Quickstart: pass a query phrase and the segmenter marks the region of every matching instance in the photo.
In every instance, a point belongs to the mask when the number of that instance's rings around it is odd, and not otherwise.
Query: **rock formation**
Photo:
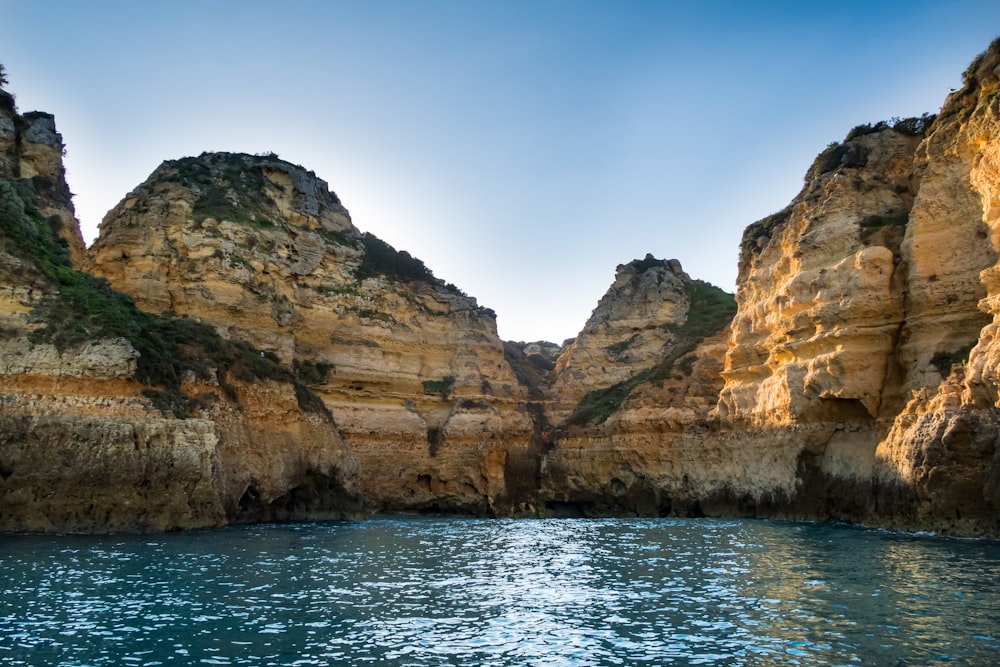
[[[533,422],[521,403],[522,390],[505,360],[493,313],[454,287],[435,278],[420,261],[355,228],[340,201],[315,174],[269,155],[208,154],[166,162],[104,218],[99,239],[90,250],[92,271],[132,297],[149,312],[182,314],[212,326],[227,338],[248,342],[292,367],[324,403],[359,464],[359,489],[370,510],[430,509],[486,513],[505,500],[507,460],[526,455]]]
[[[1000,39],[971,65],[938,115],[860,126],[816,157],[801,192],[784,210],[748,226],[743,236],[736,297],[686,275],[678,261],[648,257],[624,264],[578,337],[563,344],[501,342],[492,311],[435,277],[420,261],[355,228],[340,200],[314,174],[271,155],[211,154],[165,162],[105,217],[97,244],[84,252],[61,165],[62,144],[50,115],[16,113],[12,96],[0,95],[0,530],[158,530],[268,519],[329,517],[397,510],[527,515],[732,515],[844,520],[969,535],[1000,534]]]
[[[0,530],[163,530],[219,525],[232,520],[350,516],[362,508],[357,493],[357,465],[318,399],[279,364],[255,350],[225,341],[209,328],[190,321],[156,318],[137,310],[131,300],[103,282],[71,268],[82,263],[83,247],[61,164],[62,145],[51,116],[36,113],[19,116],[9,95],[0,96],[0,457]]]
[[[709,338],[669,380],[659,389],[648,383],[619,385],[626,393],[593,392],[589,396],[616,400],[610,414],[559,433],[544,462],[538,505],[575,513],[703,513],[859,520],[894,527],[971,534],[1000,534],[1000,482],[996,336],[997,296],[997,160],[1000,113],[1000,43],[996,43],[968,69],[964,88],[950,95],[940,115],[862,126],[823,152],[809,169],[804,189],[786,209],[748,227],[743,237],[737,293],[738,309],[727,339]],[[604,300],[578,341],[557,363],[556,401],[578,398],[559,383],[583,382],[586,372],[566,373],[574,358],[583,360],[598,385],[608,380],[606,351],[620,348],[593,334],[612,330]],[[621,290],[621,275],[605,299],[617,309],[634,298]],[[626,363],[611,372],[635,373]],[[669,320],[646,321],[646,330]],[[664,307],[680,300],[663,297]]]

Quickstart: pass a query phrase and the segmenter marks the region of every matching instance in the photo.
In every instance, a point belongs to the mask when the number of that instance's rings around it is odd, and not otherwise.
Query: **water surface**
[[[895,534],[852,527],[737,520],[676,519],[522,520],[395,518],[359,522],[256,526],[152,536],[0,536],[0,665],[665,665],[1000,665],[1000,543]]]

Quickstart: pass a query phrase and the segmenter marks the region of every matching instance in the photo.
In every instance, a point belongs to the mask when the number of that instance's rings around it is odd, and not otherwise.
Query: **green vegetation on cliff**
[[[235,388],[228,382],[230,377],[249,382],[258,379],[271,379],[294,384],[301,409],[325,413],[322,401],[308,390],[292,371],[278,362],[277,358],[244,344],[223,339],[211,326],[185,318],[164,318],[140,310],[129,296],[114,290],[107,281],[73,269],[65,241],[58,236],[60,221],[57,215],[44,219],[37,207],[35,185],[30,179],[0,180],[0,247],[21,261],[19,269],[22,279],[47,281],[54,289],[32,312],[33,320],[44,325],[31,333],[32,342],[53,344],[61,351],[97,338],[125,338],[139,354],[136,369],[137,378],[151,388],[143,392],[160,408],[181,418],[204,405],[205,397],[188,397],[180,392],[180,379],[186,371],[208,378],[214,373],[219,385],[232,400],[236,400]],[[3,267],[9,275],[12,267]]]
[[[635,388],[645,383],[651,383],[661,386],[665,380],[676,376],[674,366],[678,359],[693,351],[701,341],[715,334],[727,326],[735,315],[737,307],[734,296],[704,281],[692,280],[684,285],[690,304],[684,324],[670,327],[676,337],[669,351],[660,362],[628,379],[606,388],[589,392],[578,404],[567,421],[569,425],[601,424],[618,409]]]
[[[439,282],[421,260],[414,257],[405,251],[398,251],[392,246],[370,233],[365,232],[362,236],[364,254],[361,263],[355,271],[355,275],[359,280],[381,276],[391,279],[407,282],[412,281],[422,281],[432,283]]]
[[[197,194],[192,206],[192,215],[197,223],[207,218],[254,225],[260,227],[274,227],[273,213],[278,207],[265,190],[267,180],[259,167],[247,160],[253,156],[226,153],[212,154],[205,153],[198,157],[188,157],[165,162],[163,166],[173,170],[165,180],[179,183]]]

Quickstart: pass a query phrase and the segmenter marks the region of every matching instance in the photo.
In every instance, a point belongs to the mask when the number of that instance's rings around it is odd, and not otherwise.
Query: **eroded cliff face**
[[[422,509],[487,512],[506,500],[508,463],[528,455],[533,423],[521,403],[522,391],[504,358],[493,314],[457,289],[438,280],[415,258],[355,229],[345,208],[322,180],[306,170],[271,156],[209,154],[165,163],[109,213],[102,224],[100,237],[91,250],[93,272],[130,295],[147,311],[180,313],[211,325],[228,338],[245,341],[291,365],[328,408],[360,467],[359,489],[371,510]]]
[[[786,210],[750,226],[744,235],[737,296],[739,306],[722,375],[726,382],[715,413],[737,449],[769,439],[775,452],[786,446],[785,460],[797,462],[784,485],[785,514],[854,519],[898,527],[971,534],[999,532],[997,495],[995,363],[992,353],[993,275],[998,249],[991,222],[995,220],[997,131],[998,44],[994,44],[969,70],[965,87],[949,97],[939,116],[856,128],[846,140],[821,154],[807,176],[807,186]],[[760,506],[760,491],[749,504]],[[807,429],[813,437],[792,435]]]
[[[571,409],[590,391],[605,388],[628,379],[643,369],[654,366],[668,353],[677,336],[670,327],[684,324],[691,299],[684,287],[691,281],[677,260],[659,260],[648,254],[645,259],[618,266],[614,281],[600,301],[580,333],[556,362],[552,395],[558,403]],[[557,410],[557,417],[565,417],[568,413]]]
[[[878,416],[903,322],[905,262],[900,247],[915,192],[911,189],[913,154],[923,135],[912,128],[905,133],[889,127],[861,134],[829,148],[815,160],[802,193],[785,210],[750,226],[744,233],[737,296],[739,307],[724,373],[727,383],[720,399],[718,414],[722,421],[772,425],[811,421],[869,421]]]
[[[748,227],[743,237],[737,296],[738,310],[728,333],[704,341],[680,373],[672,373],[658,386],[641,382],[601,421],[575,425],[558,435],[545,460],[539,503],[555,510],[587,514],[612,513],[735,514],[862,521],[894,527],[971,534],[1000,534],[1000,439],[997,329],[1000,178],[1000,43],[996,43],[968,69],[965,87],[949,96],[939,115],[860,127],[819,155],[807,174],[805,188],[786,209]],[[618,308],[630,299],[618,293]]]
[[[334,517],[360,511],[424,510],[531,515],[742,515],[862,521],[889,527],[1000,536],[1000,40],[970,66],[963,88],[948,97],[939,115],[860,127],[819,155],[789,207],[748,227],[742,240],[737,297],[687,276],[677,261],[648,257],[619,266],[614,281],[577,338],[563,346],[500,342],[492,313],[431,274],[418,260],[358,231],[336,196],[312,173],[271,156],[212,154],[166,162],[106,216],[99,240],[84,258],[61,166],[61,142],[49,115],[16,115],[11,99],[0,104],[0,529],[155,530],[268,519]],[[85,266],[104,281],[73,270]]]
[[[956,532],[1000,534],[1000,382],[1000,348],[998,344],[1000,215],[1000,39],[966,70],[964,87],[950,95],[915,160],[922,181],[904,244],[910,265],[907,315],[900,355],[906,403],[877,447],[878,481],[888,491],[882,501],[888,510],[918,525],[943,526]]]
[[[72,266],[82,258],[83,248],[61,165],[62,143],[49,114],[17,115],[11,99],[2,96],[0,107],[0,530],[113,531],[154,531],[219,525],[229,521],[275,518],[344,517],[362,509],[356,490],[357,467],[328,414],[308,403],[307,391],[273,360],[256,357],[261,352],[233,345],[195,323],[153,317],[136,309],[129,299]]]
[[[689,278],[677,260],[662,260],[649,256],[618,267],[616,278],[577,338],[556,361],[550,393],[546,447],[541,466],[538,489],[531,502],[532,512],[560,515],[683,514],[700,511],[699,501],[709,496],[727,475],[716,465],[720,459],[729,459],[725,471],[735,464],[732,455],[708,456],[697,435],[707,430],[709,412],[715,407],[723,382],[720,374],[728,335],[728,324],[737,306],[732,296],[706,283]]]

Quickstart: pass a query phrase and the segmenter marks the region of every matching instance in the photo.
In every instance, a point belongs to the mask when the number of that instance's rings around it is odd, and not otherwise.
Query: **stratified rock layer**
[[[271,156],[213,154],[167,162],[107,215],[98,242],[84,258],[61,166],[61,140],[48,114],[17,115],[5,92],[0,99],[0,528],[38,530],[159,530],[243,521],[342,516],[360,511],[423,510],[532,515],[746,515],[862,521],[889,527],[1000,536],[1000,40],[973,63],[938,115],[856,128],[816,158],[802,191],[787,208],[748,227],[743,236],[736,298],[686,275],[677,261],[648,257],[618,267],[616,278],[577,338],[563,346],[499,342],[492,313],[434,276],[417,260],[356,229],[337,197],[312,173]],[[100,280],[67,270],[71,259],[132,297],[145,313]]]
[[[132,296],[144,310],[182,314],[210,324],[228,338],[246,341],[290,364],[323,400],[359,463],[361,492],[372,510],[433,508],[443,510],[486,512],[505,500],[507,457],[524,456],[533,427],[529,416],[518,404],[522,392],[505,360],[492,313],[453,287],[437,279],[416,259],[356,230],[340,201],[316,175],[271,156],[209,154],[165,163],[106,216],[91,254],[93,271]]]
[[[247,352],[215,336],[177,342],[170,334],[205,331],[197,327],[149,317],[104,284],[70,268],[82,261],[83,247],[61,164],[62,143],[50,115],[17,115],[12,103],[0,106],[0,530],[71,531],[156,531],[221,525],[228,521],[286,518],[333,518],[357,514],[361,507],[356,488],[357,466],[328,415],[301,407],[308,392],[270,360],[260,365],[275,374],[270,379],[242,366],[235,354]]]

